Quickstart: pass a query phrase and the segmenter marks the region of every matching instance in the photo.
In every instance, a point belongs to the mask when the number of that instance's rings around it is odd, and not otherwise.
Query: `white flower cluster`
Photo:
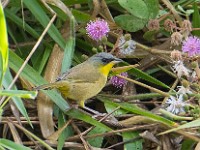
[[[168,111],[174,114],[178,114],[184,112],[185,112],[184,107],[186,104],[183,100],[183,95],[180,95],[176,97],[172,96],[170,96],[166,102],[166,103],[170,105],[165,109]]]
[[[119,53],[123,55],[130,55],[135,51],[136,45],[135,41],[134,41],[130,39],[131,40],[125,40],[125,37],[123,36],[121,36],[119,40],[118,46],[119,50]]]
[[[189,87],[187,88],[183,86],[178,86],[178,89],[176,97],[172,96],[170,96],[166,102],[167,105],[168,103],[168,108],[167,106],[166,110],[174,114],[177,114],[185,112],[185,111],[184,107],[188,104],[184,101],[183,96],[185,94],[192,94],[192,92],[189,88]]]
[[[178,61],[174,61],[173,63],[174,65],[172,67],[173,71],[177,74],[178,78],[181,78],[183,76],[189,77],[189,75],[192,71],[184,66],[183,61],[179,60]]]

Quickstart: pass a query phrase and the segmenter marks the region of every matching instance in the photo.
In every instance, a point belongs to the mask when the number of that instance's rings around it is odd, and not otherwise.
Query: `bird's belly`
[[[68,90],[68,94],[67,97],[73,100],[78,100],[78,101],[82,100],[86,100],[98,94],[102,89],[105,86],[106,82],[106,78],[104,78],[97,80],[98,81],[92,83],[88,82],[84,83],[72,83],[69,92]]]

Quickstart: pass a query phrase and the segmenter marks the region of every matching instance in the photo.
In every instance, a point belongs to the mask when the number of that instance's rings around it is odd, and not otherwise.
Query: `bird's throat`
[[[111,68],[114,66],[114,62],[113,64],[112,62],[104,66],[102,66],[100,70],[102,74],[106,76],[107,78],[109,71],[110,73]]]

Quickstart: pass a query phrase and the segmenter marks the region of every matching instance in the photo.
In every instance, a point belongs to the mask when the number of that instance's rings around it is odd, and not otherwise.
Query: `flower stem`
[[[126,80],[134,83],[141,86],[149,89],[164,96],[167,97],[171,96],[169,95],[171,94],[162,91],[158,89],[152,87],[140,82],[126,77],[118,75],[116,75],[117,77],[122,78]]]
[[[163,109],[159,109],[159,113],[160,112],[166,116],[174,120],[182,120],[180,121],[185,120],[193,120],[193,117],[186,117],[178,116],[167,111]]]

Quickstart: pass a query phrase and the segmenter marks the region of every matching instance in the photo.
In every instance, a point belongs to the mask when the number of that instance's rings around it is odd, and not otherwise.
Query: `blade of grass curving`
[[[74,33],[75,25],[75,21],[73,16],[71,16],[70,19],[70,31],[71,29],[70,36],[68,38],[66,42],[66,45],[64,51],[65,51],[62,63],[61,73],[62,71],[62,73],[67,71],[70,68],[74,53],[75,41],[75,34],[74,36],[75,32]]]
[[[37,39],[38,39],[40,35],[30,26],[25,22],[23,22],[23,20],[16,15],[10,10],[9,9],[5,9],[5,14],[6,18],[10,19],[10,20],[16,24],[18,26],[22,28],[26,31],[32,36]]]
[[[125,103],[116,103],[111,101],[111,100],[107,98],[97,97],[99,99],[105,103],[109,103],[116,106],[116,107],[120,107],[119,106],[124,109],[130,112],[144,116],[148,117],[150,119],[155,120],[153,121],[159,122],[163,124],[168,126],[173,127],[177,125],[176,123],[167,119],[152,113],[137,106],[133,104]]]
[[[0,82],[0,86],[2,83],[3,77],[6,71],[8,63],[8,57],[9,53],[8,46],[8,42],[7,31],[5,18],[3,8],[1,2],[0,5],[0,27],[1,31],[0,33],[1,37],[0,44],[0,52],[1,58],[0,56],[1,60],[0,59],[1,63],[1,71]]]
[[[47,59],[48,60],[52,50],[52,47],[48,47],[50,46],[46,47],[44,52],[42,56],[42,59],[40,60],[40,64],[38,68],[38,73],[41,74],[43,70],[47,63]]]
[[[199,127],[200,125],[200,119],[198,119],[193,121],[192,121],[188,123],[181,125],[179,127],[168,130],[159,134],[160,135],[166,134],[172,132],[179,130],[188,128]]]
[[[39,1],[28,0],[26,0],[22,2],[26,5],[27,9],[28,8],[41,24],[44,28],[46,27],[50,20],[48,16],[47,16],[45,12],[38,2]],[[57,29],[54,25],[51,25],[51,26],[48,31],[48,33],[55,42],[58,43],[59,46],[63,49],[65,49],[65,41]]]
[[[51,3],[59,8],[68,16],[69,20],[69,27],[67,31],[69,36],[67,37],[66,44],[64,50],[64,56],[62,62],[61,73],[64,73],[65,72],[70,68],[74,53],[75,41],[75,19],[73,15],[66,5],[61,1],[59,0],[55,1],[52,2],[54,3]]]
[[[27,65],[26,65],[22,72],[20,76],[24,78],[33,84],[37,86],[47,83],[39,74],[39,73],[34,70],[31,66]],[[62,97],[59,93],[54,90],[50,90],[52,91],[42,91],[47,95],[51,98],[51,99],[61,110],[65,112],[69,107],[69,106],[65,100]],[[11,51],[10,50],[9,65],[11,68],[12,69],[17,72],[23,63],[23,60],[13,52]]]
[[[12,150],[31,150],[31,149],[22,145],[18,144],[17,144],[14,142],[6,139],[2,139],[1,137],[0,142],[0,146],[1,146],[7,149]]]

